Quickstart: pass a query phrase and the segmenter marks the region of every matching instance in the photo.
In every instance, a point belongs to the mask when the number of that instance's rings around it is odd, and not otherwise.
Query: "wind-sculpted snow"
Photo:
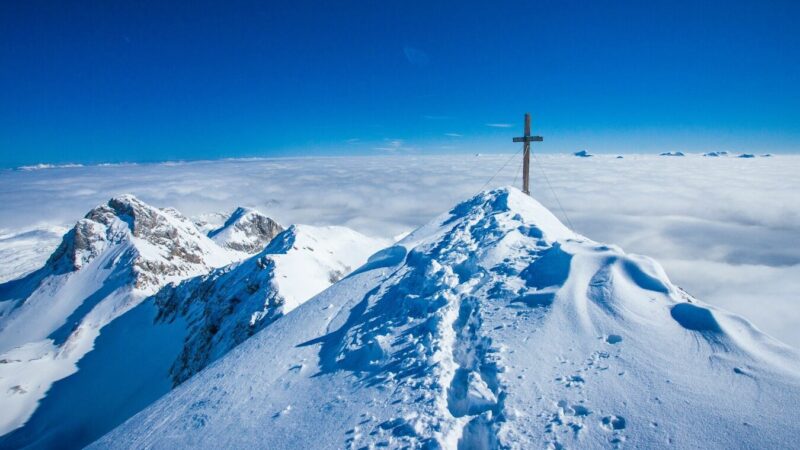
[[[795,352],[758,331],[745,320],[703,304],[672,284],[658,264],[645,257],[628,255],[615,246],[601,245],[570,231],[536,201],[511,188],[485,192],[461,204],[378,255],[362,268],[259,332],[193,378],[94,444],[96,448],[458,448],[602,448],[617,447],[790,448],[800,428],[796,419],[800,397],[800,360]]]

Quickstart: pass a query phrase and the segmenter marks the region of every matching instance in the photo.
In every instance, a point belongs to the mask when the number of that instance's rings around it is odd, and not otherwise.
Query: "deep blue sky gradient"
[[[0,3],[0,168],[35,163],[145,161],[253,156],[515,151],[509,139],[520,131],[523,112],[533,112],[535,130],[546,137],[536,151],[642,152],[724,150],[762,152],[800,151],[800,2],[524,1],[471,2],[403,1],[267,2],[229,1],[25,1]],[[513,124],[513,128],[491,127],[486,124]]]

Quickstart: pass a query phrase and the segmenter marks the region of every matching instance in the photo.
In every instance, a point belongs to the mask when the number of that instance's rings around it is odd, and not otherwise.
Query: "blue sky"
[[[330,2],[193,2],[49,1],[2,2],[0,10],[0,167],[43,162],[102,162],[261,156],[460,152],[507,152],[517,150],[510,137],[519,134],[523,112],[533,113],[535,130],[546,138],[536,151],[559,152],[585,148],[597,152],[730,150],[760,152],[783,152],[800,150],[800,33],[795,23],[800,14],[798,2],[741,2],[513,1],[486,2],[346,1]]]

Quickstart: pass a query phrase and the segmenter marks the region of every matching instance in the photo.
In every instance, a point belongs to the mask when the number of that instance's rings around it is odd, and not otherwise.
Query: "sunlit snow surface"
[[[800,430],[797,417],[800,400],[800,359],[796,352],[756,330],[748,321],[703,303],[672,284],[660,265],[649,258],[625,253],[617,246],[599,244],[569,230],[544,207],[515,189],[499,189],[469,199],[370,259],[365,266],[257,334],[96,443],[96,448],[443,448],[447,449],[538,448],[790,448]]]
[[[246,259],[164,288],[156,296],[137,300],[123,291],[115,298],[136,304],[123,314],[108,318],[86,332],[74,334],[71,345],[57,343],[52,339],[36,341],[0,354],[0,427],[0,448],[38,447],[81,448],[106,433],[258,331],[364,263],[371,255],[391,242],[369,238],[347,228],[293,225],[274,238],[271,245]],[[83,299],[92,290],[80,285],[68,292],[60,288],[44,305],[54,319],[68,315],[80,319],[78,314],[63,311],[63,306]],[[91,277],[96,268],[91,264],[64,276],[70,280]],[[8,317],[0,318],[0,344],[8,343]],[[37,322],[26,316],[23,324],[35,332]],[[75,343],[92,350],[75,355]],[[250,241],[252,236],[244,236],[239,242]],[[95,308],[88,312],[87,317],[97,312]]]
[[[664,266],[674,282],[703,300],[743,315],[770,334],[800,348],[800,298],[800,176],[800,156],[779,155],[769,158],[704,157],[690,154],[682,158],[628,155],[618,160],[613,154],[581,159],[570,155],[540,155],[532,166],[533,196],[565,220],[543,176],[542,167],[576,230],[601,242],[614,242],[629,251],[653,256]],[[283,224],[345,225],[372,236],[392,237],[412,229],[479,190],[509,159],[510,155],[419,156],[411,155],[359,158],[286,159],[57,168],[0,172],[0,228],[4,236],[71,225],[89,209],[117,194],[131,193],[156,206],[173,206],[188,216],[231,211],[235,206],[253,206]],[[19,274],[43,261],[59,241],[43,235],[44,250],[22,256],[18,243],[0,237],[0,280]],[[496,185],[519,183],[516,158],[489,184]]]

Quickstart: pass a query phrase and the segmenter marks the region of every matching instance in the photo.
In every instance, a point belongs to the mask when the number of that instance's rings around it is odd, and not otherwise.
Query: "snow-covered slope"
[[[101,328],[168,283],[199,275],[240,258],[242,254],[220,247],[194,227],[191,222],[172,209],[158,209],[144,203],[132,196],[121,196],[93,209],[64,236],[59,246],[42,268],[23,278],[0,285],[0,402],[0,435],[23,424],[54,381],[64,377],[75,371],[75,363],[90,351]]]
[[[41,447],[80,448],[108,431],[282,315],[326,288],[345,274],[365,262],[370,255],[386,245],[386,241],[369,238],[344,227],[314,227],[301,225],[291,227],[276,237],[270,246],[249,259],[213,270],[209,274],[192,278],[176,285],[169,285],[105,327],[94,343],[94,350],[78,363],[78,371],[55,384],[25,426],[0,438],[0,447]]]
[[[540,204],[511,187],[479,194],[370,259],[363,267],[243,343],[215,363],[95,443],[95,448],[399,448],[605,448],[625,445],[634,448],[791,448],[800,429],[800,364],[798,354],[755,329],[746,320],[705,305],[670,283],[660,266],[648,258],[626,254],[617,247],[599,244],[571,232]]]
[[[322,291],[365,262],[369,256],[388,243],[383,240],[370,238],[345,227],[316,227],[305,225],[292,225],[289,229],[280,234],[258,255],[243,262],[213,271],[209,275],[189,280],[176,286],[170,286],[159,292],[155,300],[160,312],[158,321],[170,322],[179,316],[189,322],[189,334],[186,338],[181,356],[172,366],[171,373],[175,384],[182,382],[265,326]]]
[[[255,254],[262,250],[283,228],[273,220],[252,209],[239,207],[228,218],[222,226],[209,232],[208,235],[221,247],[250,254]]]

